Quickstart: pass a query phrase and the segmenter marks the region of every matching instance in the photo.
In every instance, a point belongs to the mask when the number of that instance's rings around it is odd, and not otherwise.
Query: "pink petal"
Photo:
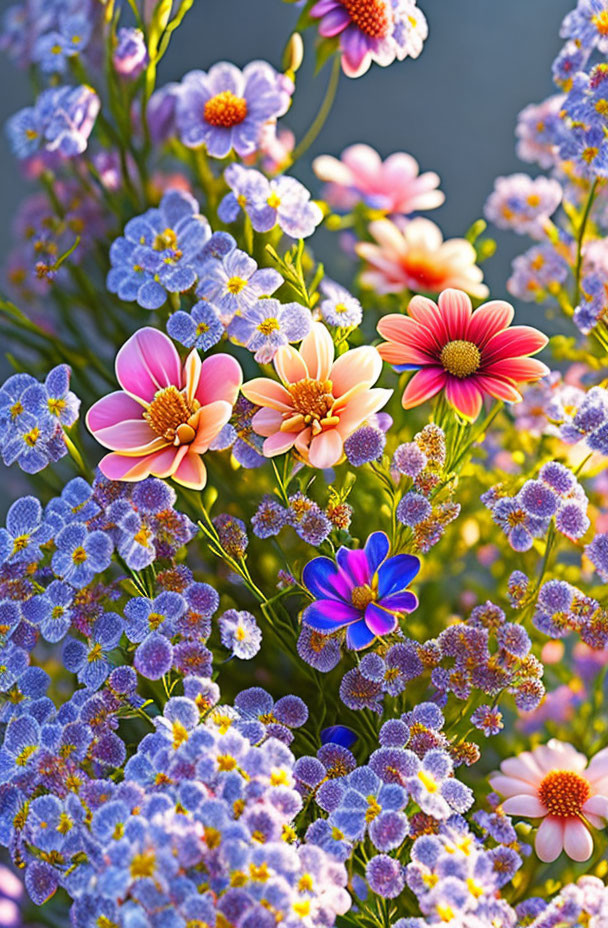
[[[483,352],[483,361],[485,365],[493,361],[508,358],[520,357],[534,354],[544,348],[548,341],[547,337],[535,328],[524,326],[513,326],[499,333],[491,338],[486,345]]]
[[[519,779],[500,774],[492,774],[490,777],[490,782],[493,790],[505,797],[517,796],[523,794],[533,796],[537,796],[537,788],[531,784],[529,784]]]
[[[412,378],[408,381],[402,399],[402,404],[405,409],[412,408],[430,399],[446,386],[447,376],[443,368],[436,366],[430,366],[415,373]]]
[[[263,446],[263,454],[267,457],[272,457],[276,455],[284,453],[292,448],[297,438],[299,433],[293,432],[283,432],[279,431],[265,439]]]
[[[490,338],[507,328],[512,321],[514,314],[513,306],[505,301],[495,300],[484,304],[474,311],[469,324],[466,339],[473,342],[481,349]]]
[[[337,429],[344,440],[366,419],[387,404],[393,391],[379,388],[375,388],[358,394],[339,411],[340,420]]]
[[[516,757],[506,759],[501,763],[500,768],[502,773],[508,776],[521,779],[535,786],[543,777],[543,773],[529,751],[524,751]]]
[[[137,420],[128,420],[98,431],[94,434],[96,439],[103,446],[112,450],[130,454],[136,453],[145,454],[158,450],[168,444],[167,440],[158,435],[149,425],[147,421],[141,419]]]
[[[550,815],[543,819],[536,835],[535,842],[535,849],[537,854],[541,861],[548,863],[557,859],[563,849],[564,843],[564,829],[562,820]]]
[[[249,401],[259,406],[270,407],[279,411],[288,413],[293,412],[293,406],[290,394],[281,384],[268,378],[257,378],[242,385],[242,393]]]
[[[332,366],[330,376],[333,386],[333,395],[337,398],[341,397],[355,385],[363,384],[368,387],[375,383],[380,375],[382,368],[382,360],[376,348],[369,346],[362,346],[346,352],[337,359]]]
[[[487,365],[484,364],[483,371],[484,375],[488,374],[494,376],[504,377],[519,383],[538,380],[549,373],[549,368],[542,362],[534,358],[522,357],[516,358],[508,358],[496,361]]]
[[[578,819],[574,818],[570,818],[565,822],[564,831],[564,849],[567,855],[573,860],[582,862],[589,859],[593,851],[593,840],[589,831],[585,825]]]
[[[172,477],[175,482],[195,490],[202,490],[206,484],[207,475],[205,466],[201,456],[191,451],[186,454],[173,474]]]
[[[414,365],[420,367],[424,367],[436,363],[438,359],[426,352],[414,347],[394,342],[385,342],[378,345],[377,349],[382,360],[389,364],[400,365]]]
[[[197,350],[193,349],[188,356],[184,364],[182,378],[186,386],[186,398],[190,404],[196,397],[200,379],[201,370],[202,366],[200,356]]]
[[[446,385],[446,397],[448,401],[462,416],[471,421],[475,420],[481,411],[482,405],[482,394],[476,383],[478,377],[473,377],[461,380],[453,377],[448,377]]]
[[[445,318],[438,306],[434,301],[428,298],[417,295],[409,302],[407,310],[408,314],[414,319],[423,325],[432,336],[439,348],[446,344],[450,339]]]
[[[89,410],[86,417],[86,425],[94,435],[99,429],[104,429],[125,421],[141,419],[145,408],[141,403],[122,391],[117,391],[103,397],[94,404]]]
[[[115,364],[117,379],[124,390],[149,404],[158,390],[171,385],[181,388],[182,384],[181,361],[172,341],[163,333],[151,327],[144,327],[131,336],[118,352]]]
[[[586,776],[592,783],[601,778],[608,777],[608,748],[604,748],[597,753],[592,759],[586,772]]]
[[[263,408],[257,411],[252,419],[252,427],[257,434],[265,437],[269,436],[280,430],[281,425],[284,420],[282,414],[275,409],[267,408]]]
[[[498,399],[508,402],[519,402],[522,398],[518,390],[509,382],[500,377],[483,374],[475,374],[475,381],[480,390]]]
[[[278,375],[283,383],[288,384],[292,384],[309,377],[308,369],[300,353],[291,345],[279,347],[273,362]]]
[[[534,756],[541,769],[546,772],[556,769],[574,770],[581,773],[587,765],[587,758],[576,750],[571,744],[554,739],[551,739],[547,744],[541,745],[534,749]]]
[[[502,808],[507,814],[512,815],[524,816],[534,818],[539,817],[543,817],[547,814],[547,810],[540,800],[534,796],[521,794],[511,797],[505,800],[502,804]]]
[[[431,355],[440,350],[442,346],[429,328],[410,317],[398,314],[388,314],[379,320],[377,329],[383,338],[390,342],[395,342],[399,345],[427,352]]]
[[[219,400],[224,401],[233,406],[236,401],[242,382],[242,370],[237,361],[229,355],[221,353],[206,358],[202,364],[196,397],[203,406]]]
[[[602,795],[594,795],[588,799],[586,803],[583,805],[582,810],[585,813],[591,813],[602,817],[603,818],[608,819],[608,796]]]
[[[310,332],[303,340],[300,346],[300,354],[306,365],[309,377],[316,380],[325,380],[329,378],[335,352],[333,340],[327,328],[321,323],[317,322],[312,325]]]
[[[189,447],[192,452],[199,454],[207,450],[210,443],[219,433],[223,427],[228,421],[232,413],[232,404],[221,400],[217,400],[201,408],[199,422],[195,438]]]
[[[321,469],[331,467],[339,461],[343,454],[343,444],[342,439],[339,433],[335,428],[324,432],[314,437],[310,443],[308,457],[310,464],[314,467]]]
[[[99,463],[100,470],[108,479],[128,481],[132,482],[141,480],[148,476],[152,475],[163,478],[171,475],[172,471],[176,469],[181,459],[187,452],[187,446],[176,447],[170,446],[156,453],[140,456],[129,456],[113,453],[105,456]]]
[[[342,32],[350,24],[350,17],[344,7],[339,7],[324,15],[318,29],[320,35],[327,37],[332,37]]]
[[[438,298],[439,308],[444,318],[450,340],[466,339],[470,319],[472,312],[472,305],[469,296],[461,290],[449,288],[443,291]]]

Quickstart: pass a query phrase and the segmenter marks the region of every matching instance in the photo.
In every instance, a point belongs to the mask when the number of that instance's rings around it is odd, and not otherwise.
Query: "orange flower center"
[[[464,378],[478,370],[481,362],[481,355],[479,349],[473,342],[462,340],[455,340],[447,343],[443,348],[440,355],[440,360],[445,370],[459,378]]]
[[[591,21],[597,30],[600,35],[608,35],[608,11],[605,10],[593,16]]]
[[[188,401],[185,395],[174,386],[169,386],[158,391],[143,416],[157,434],[175,445],[188,444],[194,440],[200,414],[200,404],[198,400]]]
[[[339,422],[339,417],[331,415],[331,410],[335,401],[332,392],[332,382],[328,380],[321,381],[310,378],[306,378],[286,386],[291,396],[294,414],[288,414],[281,426],[281,431],[300,431],[308,426],[312,428],[313,435],[318,435],[325,427],[336,426]]]
[[[375,596],[373,591],[369,585],[362,585],[354,588],[351,593],[351,602],[354,607],[361,610],[365,609],[367,605],[375,600]]]
[[[214,127],[231,128],[243,122],[247,115],[247,103],[245,99],[237,96],[227,89],[212,97],[204,105],[204,120]]]
[[[347,11],[355,25],[364,33],[373,38],[383,38],[388,35],[391,25],[388,6],[384,0],[341,0],[343,6]]]
[[[572,817],[580,815],[582,807],[589,798],[591,793],[590,785],[586,778],[575,772],[563,770],[552,770],[541,781],[538,794],[541,801],[545,806],[550,814],[565,817]]]

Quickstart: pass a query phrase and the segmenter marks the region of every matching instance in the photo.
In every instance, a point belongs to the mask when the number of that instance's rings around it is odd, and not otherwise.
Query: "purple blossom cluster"
[[[78,420],[80,401],[69,388],[71,371],[66,364],[52,368],[42,384],[28,373],[14,374],[8,378],[0,388],[0,440],[2,459],[7,467],[16,462],[25,473],[33,474],[43,470],[51,461],[57,461],[68,453],[63,430],[73,425]]]
[[[6,122],[6,131],[13,153],[21,160],[30,158],[40,152],[52,155],[56,154],[64,158],[75,158],[85,151],[101,106],[99,97],[88,85],[62,86],[45,90],[39,95],[34,106],[23,108]]]

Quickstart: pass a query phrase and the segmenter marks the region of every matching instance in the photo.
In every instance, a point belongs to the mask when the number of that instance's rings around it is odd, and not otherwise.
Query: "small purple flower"
[[[385,854],[379,854],[370,859],[366,866],[366,878],[371,890],[382,898],[393,899],[401,894],[405,886],[404,869],[398,860]]]
[[[358,429],[347,438],[344,444],[344,451],[348,460],[353,466],[358,467],[379,459],[382,455],[386,442],[386,437],[382,430],[373,426],[367,425]]]
[[[471,714],[471,723],[478,729],[484,732],[485,736],[490,736],[498,734],[503,728],[502,714],[497,708],[486,705],[481,705]]]
[[[427,456],[420,448],[416,442],[410,442],[399,445],[394,453],[391,466],[401,474],[413,478],[417,477],[425,468],[428,462]]]
[[[608,533],[601,533],[596,535],[594,539],[585,547],[585,554],[594,566],[602,581],[608,582]]]
[[[396,513],[398,520],[403,524],[409,527],[413,527],[428,518],[432,512],[432,507],[428,500],[421,494],[413,492],[408,492],[401,500],[398,505]]]
[[[169,336],[187,348],[196,348],[200,351],[207,351],[221,340],[225,330],[223,325],[213,308],[206,301],[199,301],[193,307],[190,313],[180,310],[171,315],[167,323],[167,332]]]
[[[346,626],[346,642],[348,647],[357,650],[368,646],[375,638],[391,633],[397,628],[399,618],[417,607],[417,598],[406,588],[419,571],[420,563],[418,558],[405,554],[389,557],[390,544],[385,532],[374,532],[368,539],[363,549],[353,550],[343,547],[338,550],[335,562],[326,557],[315,558],[306,565],[303,572],[303,583],[315,599],[302,613],[302,622],[326,634]]]
[[[263,539],[277,535],[280,531],[288,522],[288,514],[284,507],[279,504],[277,500],[270,496],[266,496],[259,505],[257,510],[251,521],[252,529],[257,537]]]
[[[327,324],[342,328],[355,328],[362,322],[363,311],[360,302],[345,288],[325,276],[320,285],[320,289],[323,295],[319,308],[323,319]]]
[[[311,666],[323,673],[329,672],[339,663],[341,655],[340,643],[336,636],[321,633],[307,625],[303,625],[297,643],[297,650],[300,657]]]
[[[117,37],[117,44],[112,56],[112,62],[117,73],[130,80],[136,79],[145,67],[148,61],[148,54],[144,35],[140,29],[123,27],[118,30]]]
[[[56,549],[52,559],[52,568],[56,576],[64,580],[77,589],[82,589],[99,573],[105,570],[111,562],[113,547],[112,539],[104,532],[97,530],[90,532],[83,522],[74,522],[64,527],[55,538]]]
[[[268,232],[278,224],[285,234],[295,239],[305,238],[313,234],[317,225],[322,221],[323,213],[319,206],[310,200],[310,193],[296,178],[281,176],[269,180],[258,171],[233,164],[226,169],[224,177],[232,192],[224,197],[218,210],[219,217],[225,222],[234,222],[243,208],[247,214],[255,232]]]
[[[312,322],[310,310],[295,302],[284,304],[275,299],[262,298],[256,301],[251,305],[243,309],[232,320],[228,326],[227,332],[232,341],[244,346],[254,353],[254,359],[261,364],[270,363],[281,346],[300,341],[309,333]]]
[[[140,675],[150,680],[158,680],[170,670],[173,662],[173,649],[169,640],[159,632],[152,632],[139,646],[134,654],[133,665]]]
[[[262,633],[253,615],[246,611],[239,611],[232,609],[227,611],[218,619],[221,641],[224,646],[231,650],[233,656],[242,659],[249,660],[257,654],[261,647]]]
[[[578,501],[567,501],[560,506],[555,518],[555,526],[560,533],[572,540],[577,540],[583,537],[587,531],[590,525],[590,520],[585,511],[586,507],[586,502],[583,507]]]
[[[257,150],[261,131],[264,124],[284,114],[289,107],[293,86],[289,80],[278,73],[265,61],[253,61],[242,70],[227,62],[217,63],[207,71],[190,71],[182,80],[177,101],[176,123],[181,141],[189,148],[198,148],[204,145],[209,155],[215,158],[226,158],[233,149],[241,158],[251,155]]]
[[[225,325],[231,321],[237,312],[252,308],[260,298],[270,296],[283,282],[282,276],[272,268],[259,268],[256,262],[243,251],[233,247],[226,255],[208,263],[197,287],[197,295],[211,304]]]
[[[554,515],[558,507],[559,501],[555,493],[544,483],[540,480],[527,480],[518,495],[518,499],[525,511],[530,515],[534,517],[545,519],[549,518]]]

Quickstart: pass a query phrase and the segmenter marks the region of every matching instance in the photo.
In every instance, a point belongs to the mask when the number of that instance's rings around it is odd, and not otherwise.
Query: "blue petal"
[[[390,543],[388,537],[384,532],[379,531],[371,534],[367,540],[364,549],[370,567],[370,571],[372,575],[377,571],[380,565],[388,555],[390,548]]]
[[[313,559],[304,566],[302,577],[303,583],[313,596],[323,599],[328,598],[335,599],[350,600],[350,590],[341,575],[337,564],[329,558],[321,556]]]
[[[325,632],[331,632],[351,623],[357,623],[361,618],[360,612],[355,608],[337,600],[322,599],[310,604],[304,611],[302,615],[302,621],[313,628]]]
[[[346,641],[347,647],[354,650],[359,650],[368,646],[374,640],[375,636],[368,628],[363,619],[361,621],[349,626],[347,630]]]
[[[405,589],[420,570],[420,560],[413,555],[402,554],[390,558],[378,569],[378,598],[382,599],[391,594]]]

